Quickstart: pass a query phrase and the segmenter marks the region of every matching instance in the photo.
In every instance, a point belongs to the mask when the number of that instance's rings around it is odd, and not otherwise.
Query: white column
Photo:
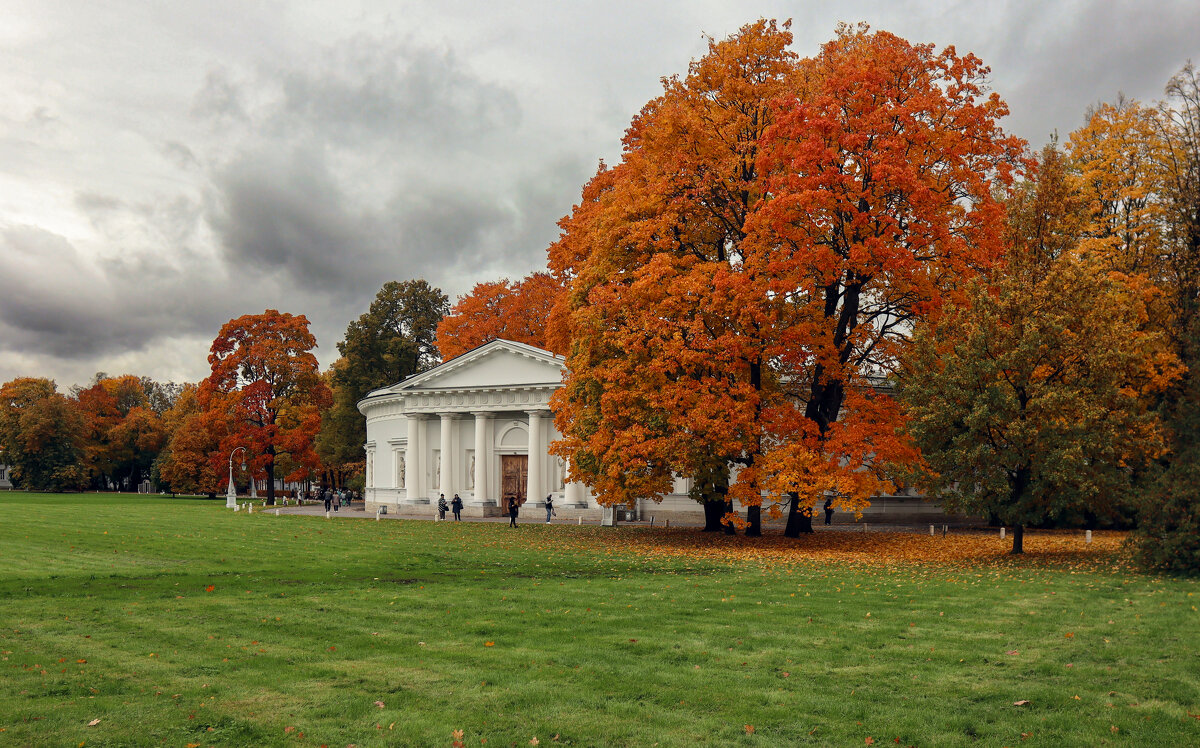
[[[569,461],[566,461],[564,467],[566,484],[564,490],[564,504],[578,508],[587,508],[586,488],[582,482],[571,482],[569,473],[570,467]]]
[[[421,435],[423,430],[423,423],[422,416],[418,414],[409,414],[407,418],[407,427],[408,431],[406,447],[405,470],[406,499],[411,503],[423,496],[421,489],[422,461],[421,457],[423,450]]]
[[[534,502],[541,502],[545,499],[544,480],[546,455],[546,449],[543,436],[542,411],[528,411],[529,423],[529,431],[528,448],[529,462],[527,488],[527,500]]]
[[[457,489],[453,479],[455,475],[455,464],[453,448],[453,426],[455,419],[455,415],[450,413],[442,413],[441,417],[440,430],[440,469],[439,492],[445,495],[449,501]]]
[[[483,505],[490,501],[487,489],[487,483],[488,473],[487,468],[491,455],[491,436],[490,413],[478,412],[474,414],[475,420],[475,469],[474,478],[475,485],[473,503],[477,505]]]

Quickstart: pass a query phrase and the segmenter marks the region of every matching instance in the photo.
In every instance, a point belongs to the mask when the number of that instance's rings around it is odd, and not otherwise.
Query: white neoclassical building
[[[548,494],[561,510],[600,510],[582,484],[566,482],[566,465],[546,452],[550,443],[559,438],[549,408],[550,394],[562,384],[563,359],[547,351],[512,341],[496,340],[395,385],[370,392],[357,406],[366,418],[366,509],[383,507],[392,512],[434,511],[438,496],[444,494],[448,502],[457,493],[465,504],[464,514],[475,516],[501,514],[511,501],[542,507]]]

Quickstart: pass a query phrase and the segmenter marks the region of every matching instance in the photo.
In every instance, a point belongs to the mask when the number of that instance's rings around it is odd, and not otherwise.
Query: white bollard
[[[935,526],[931,524],[929,530],[930,537],[935,535]]]
[[[1092,541],[1092,530],[1088,529],[1086,532],[1085,538],[1086,538],[1085,542],[1090,544]]]
[[[1000,537],[1001,539],[1005,539],[1006,535],[1006,528],[1001,526],[1000,531]]]
[[[280,512],[279,508],[275,509],[275,516],[279,516]]]
[[[331,513],[328,509],[325,513],[326,520],[331,518]]]
[[[252,514],[253,510],[251,502],[247,502],[247,512]]]
[[[376,510],[375,516],[375,520],[378,521],[380,520],[380,512],[378,508]]]
[[[577,523],[578,525],[582,525],[582,517],[581,515],[577,517]]]

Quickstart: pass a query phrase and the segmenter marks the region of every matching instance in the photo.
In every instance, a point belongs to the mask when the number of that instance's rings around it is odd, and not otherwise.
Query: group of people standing
[[[452,511],[455,521],[461,521],[461,513],[463,506],[463,501],[456,492],[448,506],[444,494],[440,494],[437,506],[438,510],[438,520],[445,520],[447,511]]]
[[[351,502],[357,497],[354,491],[342,489],[334,489],[330,487],[325,488],[316,490],[316,499],[323,501],[325,511],[338,511],[340,506],[350,506]],[[301,498],[309,498],[306,495]]]

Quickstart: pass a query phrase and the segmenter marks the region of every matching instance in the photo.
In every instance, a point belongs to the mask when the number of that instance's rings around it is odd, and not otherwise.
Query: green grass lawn
[[[817,561],[787,565],[704,557],[636,555],[620,540],[644,529],[398,521],[351,521],[228,512],[217,502],[137,496],[13,494],[0,494],[0,745],[450,746],[458,729],[467,746],[552,746],[800,745],[1179,746],[1200,744],[1200,582],[1107,568],[1025,561],[964,566],[836,564]],[[734,548],[754,541],[713,539]]]

